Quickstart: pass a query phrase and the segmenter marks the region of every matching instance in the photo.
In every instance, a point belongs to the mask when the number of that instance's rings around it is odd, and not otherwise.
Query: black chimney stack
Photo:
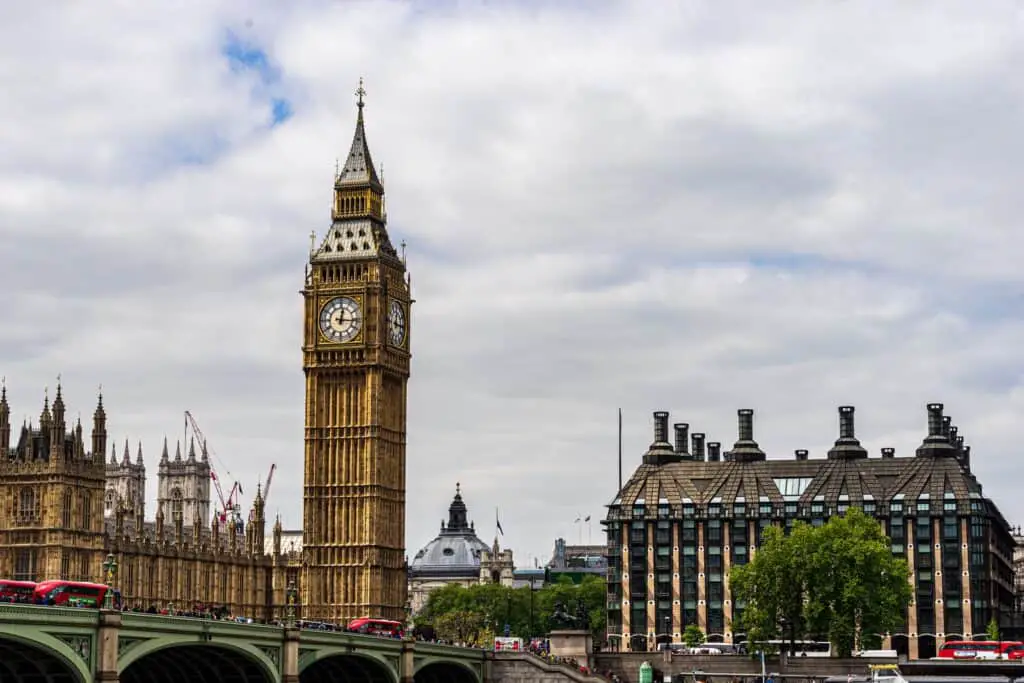
[[[692,447],[692,456],[695,461],[705,461],[705,448],[704,446],[705,438],[705,433],[695,433],[691,435]]]
[[[674,426],[674,449],[676,453],[685,456],[689,456],[688,448],[689,434],[689,427],[688,423],[676,423]]]
[[[883,447],[881,450],[882,458],[894,458],[895,454],[895,448],[891,447]]]
[[[809,451],[806,449],[796,449],[795,452],[795,459],[799,461],[804,461],[808,460],[809,455]]]
[[[958,426],[949,426],[948,438],[949,442],[956,448],[958,436]]]
[[[826,456],[830,459],[860,459],[869,457],[866,451],[855,436],[854,414],[856,409],[852,406],[842,406],[838,408],[839,416],[839,437]]]
[[[721,442],[707,442],[707,456],[708,462],[719,462],[721,459]]]
[[[654,425],[654,440],[643,458],[644,464],[661,465],[673,462],[678,462],[683,458],[673,450],[672,444],[668,440],[669,413],[665,411],[657,411],[653,413]]]
[[[739,409],[738,414],[738,438],[730,454],[732,460],[739,462],[765,461],[765,455],[753,437],[753,417],[754,411],[750,409]]]
[[[943,414],[944,406],[940,403],[932,403],[927,405],[928,417],[928,435],[915,453],[917,457],[933,457],[956,456],[955,447],[948,441],[948,424],[945,420]]]
[[[668,431],[669,413],[665,411],[657,411],[653,413],[654,421],[654,443],[659,444],[668,443]]]
[[[961,462],[966,471],[970,473],[971,459],[970,461],[971,451],[971,446],[968,445],[963,447],[963,451],[961,457]]]
[[[952,443],[950,439],[950,433],[952,426],[952,420],[951,416],[944,416],[942,420],[942,433],[944,437]]]

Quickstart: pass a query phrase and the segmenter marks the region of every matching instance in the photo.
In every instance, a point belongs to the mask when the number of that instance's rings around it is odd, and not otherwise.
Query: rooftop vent
[[[868,454],[855,436],[855,427],[854,418],[855,408],[851,406],[842,406],[838,408],[839,414],[839,437],[828,453],[828,459],[856,459],[867,458]]]
[[[719,462],[721,459],[721,442],[707,442],[707,458],[708,462]]]
[[[928,434],[921,445],[915,452],[917,457],[932,457],[955,456],[956,450],[953,445],[949,443],[949,423],[944,418],[943,412],[944,406],[940,403],[932,403],[927,405],[928,419]]]
[[[761,461],[765,460],[765,455],[753,437],[753,419],[754,411],[750,409],[739,409],[738,414],[738,438],[730,453],[732,461],[745,462]]]
[[[808,460],[809,452],[807,449],[796,449],[795,452],[795,459],[799,461],[804,461]]]

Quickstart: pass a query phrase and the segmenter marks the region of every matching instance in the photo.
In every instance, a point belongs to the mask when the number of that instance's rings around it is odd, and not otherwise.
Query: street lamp
[[[297,591],[294,580],[290,580],[286,589],[286,625],[290,628],[294,627],[296,614]]]
[[[107,590],[105,591],[103,608],[107,609],[111,609],[113,605],[113,586],[116,580],[118,565],[114,554],[108,554],[102,566],[104,573]]]

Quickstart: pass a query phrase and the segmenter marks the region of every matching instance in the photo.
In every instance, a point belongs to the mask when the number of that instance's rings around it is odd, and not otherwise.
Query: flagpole
[[[618,491],[621,495],[622,485],[622,411],[620,407],[618,410]]]

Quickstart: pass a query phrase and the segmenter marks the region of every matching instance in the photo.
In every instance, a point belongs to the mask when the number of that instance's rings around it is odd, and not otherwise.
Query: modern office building
[[[939,404],[929,404],[927,436],[912,456],[897,457],[894,448],[883,448],[880,457],[870,457],[854,434],[854,407],[839,408],[839,438],[824,458],[811,458],[807,450],[797,450],[792,457],[768,459],[753,437],[753,410],[739,410],[739,438],[729,452],[699,433],[690,434],[688,424],[676,424],[670,442],[668,412],[654,412],[654,439],[641,464],[609,506],[606,524],[608,543],[609,641],[624,650],[650,650],[660,642],[679,642],[688,624],[697,624],[712,641],[741,642],[745,635],[733,631],[743,609],[733,601],[729,586],[730,568],[748,562],[756,552],[765,528],[772,525],[790,528],[797,519],[816,525],[855,506],[876,517],[891,540],[893,552],[909,562],[915,594],[901,631],[887,636],[886,645],[913,658],[933,656],[942,641],[983,633],[993,616],[1003,624],[1010,619],[1014,603],[1013,540],[1010,527],[971,471],[970,450]]]

